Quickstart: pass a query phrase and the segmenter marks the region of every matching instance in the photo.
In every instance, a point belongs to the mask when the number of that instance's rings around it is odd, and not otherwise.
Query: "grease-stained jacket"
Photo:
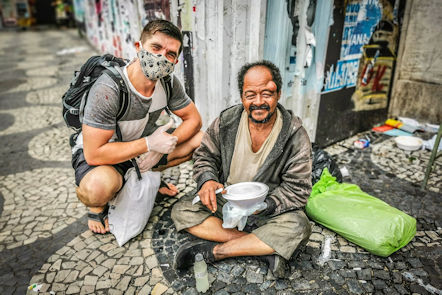
[[[299,209],[304,207],[311,192],[311,173],[312,169],[311,152],[311,144],[306,131],[303,127],[300,119],[282,106],[278,104],[283,120],[283,126],[275,144],[269,155],[252,180],[265,183],[269,186],[269,193],[265,201],[269,207],[259,215],[277,215],[287,211]],[[225,109],[214,121],[206,131],[199,148],[193,154],[194,166],[193,174],[199,190],[206,181],[211,180],[224,184],[229,176],[230,166],[235,146],[235,140],[241,115],[244,108],[242,104]]]

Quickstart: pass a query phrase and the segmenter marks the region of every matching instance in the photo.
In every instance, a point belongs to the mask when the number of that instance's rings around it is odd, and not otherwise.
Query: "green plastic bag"
[[[334,231],[348,240],[360,246],[373,254],[386,257],[409,243],[413,238],[416,232],[416,220],[412,217],[380,200],[362,191],[357,185],[346,183],[338,183],[325,167],[322,174],[321,178],[313,187],[306,208],[307,215],[316,222]]]

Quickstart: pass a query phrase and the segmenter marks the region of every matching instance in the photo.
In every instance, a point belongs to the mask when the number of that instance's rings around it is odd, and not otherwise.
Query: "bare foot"
[[[159,189],[159,193],[165,195],[170,196],[174,196],[178,194],[178,190],[176,186],[174,184],[170,183],[167,183],[168,187],[162,187]]]
[[[88,219],[88,226],[91,231],[95,233],[104,234],[110,231],[109,227],[108,218],[106,217],[104,221],[105,221],[105,226],[103,226],[101,222],[93,220]],[[90,207],[89,210],[94,213],[99,213],[103,211],[104,207]]]

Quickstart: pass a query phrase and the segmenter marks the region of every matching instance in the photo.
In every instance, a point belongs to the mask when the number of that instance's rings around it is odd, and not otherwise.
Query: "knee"
[[[175,222],[180,217],[182,209],[182,206],[180,200],[173,205],[171,212],[171,220]]]
[[[77,188],[77,195],[80,200],[84,204],[89,207],[100,207],[105,205],[109,200],[113,198],[117,191],[118,191],[114,185],[107,184],[99,179],[95,178],[91,178],[84,182],[79,184],[81,185]]]
[[[199,132],[193,136],[191,140],[192,151],[199,147],[201,143],[204,134],[205,133],[201,131],[197,131]]]
[[[310,224],[309,220],[306,215],[302,212],[302,216],[301,214],[300,217],[298,221],[300,232],[303,236],[304,239],[308,239],[310,236],[312,232],[312,228]]]

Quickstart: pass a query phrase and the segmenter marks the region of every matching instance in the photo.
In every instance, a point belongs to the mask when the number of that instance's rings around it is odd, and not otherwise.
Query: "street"
[[[96,235],[87,229],[86,207],[79,202],[75,193],[74,172],[70,165],[71,155],[68,139],[71,132],[66,126],[61,115],[61,96],[67,89],[74,72],[91,56],[98,54],[74,29],[54,30],[15,31],[0,32],[0,289],[0,294],[38,294],[27,287],[32,284],[41,285],[40,294],[115,294],[197,294],[192,270],[180,273],[172,269],[173,256],[180,244],[192,238],[186,233],[177,233],[170,217],[171,208],[177,197],[167,197],[157,200],[148,224],[142,233],[122,247],[118,246],[112,234]],[[430,151],[403,152],[396,147],[392,138],[384,135],[369,133],[373,140],[370,147],[362,150],[354,149],[353,142],[358,136],[344,140],[326,148],[340,166],[348,168],[349,174],[344,180],[358,185],[366,192],[418,219],[416,237],[406,246],[387,258],[375,256],[312,221],[313,232],[305,250],[295,259],[290,260],[291,276],[284,280],[275,280],[263,261],[250,257],[224,260],[209,266],[210,291],[214,294],[416,294],[442,294],[442,220],[441,216],[442,172],[442,158],[437,160],[426,190],[420,188]],[[192,179],[192,162],[162,172],[162,178],[175,184],[180,190],[178,198],[195,191],[196,185]],[[331,256],[325,264],[317,263],[326,239],[331,240]]]

